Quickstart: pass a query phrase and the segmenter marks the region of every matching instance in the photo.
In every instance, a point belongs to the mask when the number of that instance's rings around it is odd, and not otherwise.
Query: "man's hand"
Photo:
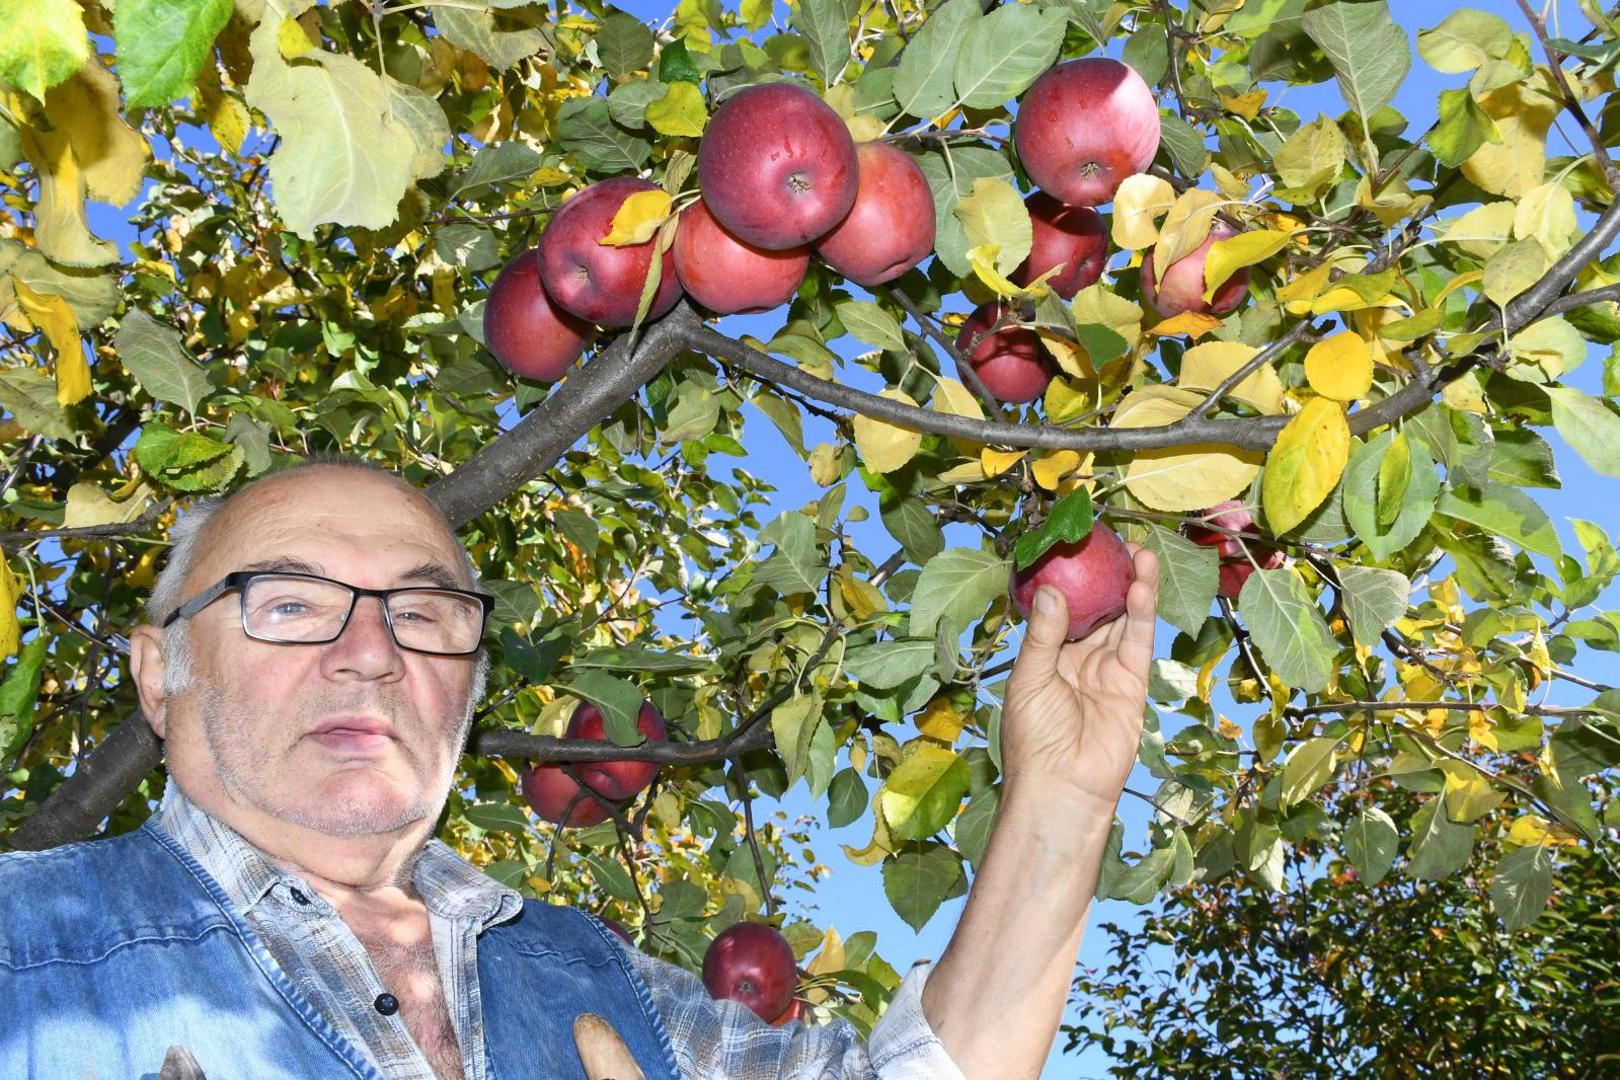
[[[1063,641],[1068,624],[1067,602],[1057,590],[1045,585],[1038,591],[1022,645],[1009,678],[1001,729],[1002,762],[1007,784],[1069,788],[1094,800],[1103,811],[1113,809],[1134,762],[1142,727],[1153,650],[1159,570],[1155,555],[1130,543],[1135,579],[1128,589],[1126,613],[1075,642]]]

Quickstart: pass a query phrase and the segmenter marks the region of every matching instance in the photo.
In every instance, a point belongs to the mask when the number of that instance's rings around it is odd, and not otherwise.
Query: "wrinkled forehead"
[[[358,573],[383,585],[425,583],[461,588],[470,586],[463,549],[433,505],[415,489],[390,477],[343,469],[317,469],[264,481],[238,494],[208,524],[191,585],[201,587],[233,570],[282,569],[353,580]]]

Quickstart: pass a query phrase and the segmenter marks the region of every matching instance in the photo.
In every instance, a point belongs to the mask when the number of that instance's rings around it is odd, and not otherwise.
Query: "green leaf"
[[[1354,639],[1358,644],[1370,647],[1379,641],[1384,630],[1405,614],[1411,589],[1411,582],[1398,571],[1347,564],[1338,570],[1343,587],[1342,599]]]
[[[1411,65],[1411,47],[1405,32],[1393,22],[1383,0],[1367,3],[1351,3],[1341,0],[1304,13],[1303,25],[1306,34],[1320,46],[1332,65],[1344,100],[1362,117],[1371,117],[1392,100]]]
[[[828,791],[829,808],[827,824],[833,828],[841,828],[853,823],[862,817],[868,805],[868,798],[866,786],[859,772],[853,768],[846,767],[834,776]]]
[[[1451,13],[1436,27],[1419,31],[1417,39],[1417,51],[1424,61],[1443,74],[1457,74],[1478,68],[1490,60],[1506,58],[1514,43],[1514,35],[1511,25],[1500,16],[1470,8],[1464,8]]]
[[[849,13],[842,0],[795,0],[790,23],[800,32],[806,43],[812,68],[826,85],[833,84],[850,59]]]
[[[0,79],[12,84],[43,102],[47,90],[71,77],[91,56],[81,6],[74,0],[8,0],[4,14],[0,19]]]
[[[954,79],[957,101],[970,108],[984,109],[1001,106],[1025,90],[1037,76],[1052,66],[1061,46],[1068,15],[1060,8],[1037,8],[1030,4],[999,5],[991,14],[971,24],[957,56]]]
[[[614,12],[602,20],[598,27],[596,36],[597,54],[604,68],[613,79],[620,80],[649,65],[654,55],[655,38],[650,28],[634,16],[621,12]]]
[[[701,75],[684,40],[679,38],[663,46],[659,58],[658,81],[669,83],[685,81],[695,84],[701,82]]]
[[[1218,591],[1219,579],[1219,555],[1215,548],[1199,544],[1155,524],[1151,528],[1142,545],[1157,556],[1160,569],[1158,614],[1169,623],[1195,636],[1208,617]]]
[[[208,59],[214,39],[232,13],[232,0],[122,0],[114,10],[117,71],[126,93],[127,107],[163,105],[189,92],[203,63]]]
[[[149,422],[143,427],[134,449],[136,459],[146,471],[165,485],[176,490],[192,492],[210,490],[220,487],[236,473],[244,459],[242,448],[219,442],[207,436],[191,432],[178,432],[156,423]]]
[[[896,541],[900,543],[908,559],[920,566],[944,549],[944,533],[933,514],[919,499],[906,499],[892,507],[881,511],[880,517],[885,528]]]
[[[1537,237],[1529,236],[1508,244],[1491,256],[1486,264],[1481,287],[1486,297],[1499,306],[1503,306],[1539,280],[1549,264],[1548,254]]]
[[[1012,183],[1014,178],[1010,164],[1003,155],[979,146],[927,152],[916,159],[929,183],[935,204],[936,224],[936,254],[951,272],[958,277],[970,277],[974,273],[967,257],[969,247],[963,225],[955,212],[959,200],[970,192],[976,179],[993,177]]]
[[[830,746],[831,734],[823,714],[823,702],[819,693],[808,693],[795,696],[773,709],[770,720],[775,745],[787,768],[787,781],[790,786],[811,771],[818,740]],[[819,794],[814,790],[816,785],[812,781],[812,794]],[[830,766],[826,778],[831,779]]]
[[[640,79],[625,83],[615,88],[607,98],[608,110],[611,120],[623,128],[632,130],[643,127],[646,123],[646,110],[653,102],[661,100],[665,97],[669,85],[656,79]]]
[[[1601,717],[1571,716],[1565,718],[1548,741],[1557,772],[1568,784],[1620,763],[1620,718],[1613,716]],[[1611,713],[1620,710],[1620,694],[1609,690],[1592,703],[1592,707],[1608,709]]]
[[[1501,137],[1493,119],[1484,111],[1466,88],[1441,91],[1439,98],[1437,127],[1428,137],[1429,146],[1436,159],[1449,168],[1456,168],[1469,158],[1486,142],[1501,142]]]
[[[15,662],[0,685],[0,754],[7,757],[20,748],[33,729],[36,702],[49,640],[41,632],[24,645]]]
[[[1470,824],[1456,824],[1443,811],[1443,799],[1433,798],[1414,813],[1411,824],[1413,836],[1408,852],[1407,875],[1424,880],[1439,880],[1466,864],[1473,847],[1474,827]]]
[[[266,114],[281,142],[270,158],[269,173],[276,205],[288,229],[300,236],[313,238],[315,226],[324,223],[379,229],[392,223],[406,188],[421,175],[428,159],[421,145],[420,114],[413,110],[395,117],[394,111],[406,98],[385,87],[383,79],[354,57],[315,50],[290,63],[281,56],[277,36],[283,17],[273,8],[267,8],[265,17],[252,36],[253,73],[245,91],[248,103]]]
[[[540,20],[551,17],[538,8],[512,15],[474,8],[472,4],[464,3],[431,4],[429,8],[436,28],[450,43],[473,52],[493,68],[504,69],[535,53],[546,43],[547,32],[539,27]]]
[[[1363,807],[1344,830],[1344,846],[1346,857],[1354,867],[1361,882],[1370,888],[1387,876],[1395,861],[1398,844],[1398,832],[1395,824],[1388,814],[1376,807]]]
[[[203,370],[187,353],[177,332],[159,323],[142,311],[132,310],[124,318],[114,339],[114,345],[121,363],[154,399],[178,404],[189,414],[195,415],[199,404],[213,390]]]
[[[620,860],[609,855],[592,852],[581,856],[582,860],[590,867],[595,884],[611,897],[634,903],[637,898],[637,890],[624,865]]]
[[[1556,530],[1544,510],[1528,495],[1519,489],[1495,482],[1488,482],[1479,490],[1456,488],[1442,492],[1436,507],[1436,514],[1464,521],[1516,543],[1524,549],[1556,559],[1563,553]]]
[[[555,688],[596,704],[603,713],[605,734],[617,746],[638,746],[646,740],[637,726],[637,717],[644,698],[640,688],[632,683],[595,670],[583,670]]]
[[[556,634],[544,641],[538,646],[532,644],[509,627],[502,627],[500,634],[506,666],[522,678],[535,685],[543,685],[548,682],[557,660],[569,645],[566,635]]]
[[[1161,144],[1169,154],[1172,163],[1178,172],[1187,177],[1199,177],[1204,172],[1209,156],[1203,133],[1172,113],[1161,112]]]
[[[915,930],[920,931],[944,900],[964,892],[967,884],[960,859],[946,847],[935,842],[912,845],[882,864],[882,874],[885,893],[896,913]]]
[[[1093,509],[1089,492],[1082,488],[1078,488],[1054,505],[1051,513],[1039,527],[1022,535],[1015,544],[1015,569],[1026,569],[1056,543],[1076,543],[1091,533],[1094,521]]]
[[[902,330],[896,319],[876,303],[862,300],[846,300],[835,305],[835,312],[847,331],[866,344],[885,350],[904,351],[906,346]]]
[[[1164,80],[1168,71],[1169,55],[1162,32],[1153,22],[1139,21],[1135,30],[1127,38],[1121,53],[1121,60],[1134,69],[1150,87],[1158,87]]]
[[[1139,905],[1146,904],[1156,896],[1169,877],[1174,867],[1176,853],[1173,845],[1155,848],[1134,865],[1123,864],[1110,881],[1108,893],[1105,897],[1099,888],[1097,895],[1101,898],[1119,900]]]
[[[488,802],[468,804],[461,814],[469,824],[487,831],[512,833],[521,836],[528,835],[534,827],[523,809],[511,803],[500,803]]]
[[[800,513],[790,512],[777,517],[759,536],[760,542],[776,545],[777,551],[761,565],[754,578],[755,582],[773,588],[782,595],[816,591],[829,568],[815,540],[815,523]]]
[[[977,0],[950,0],[932,11],[921,29],[910,40],[903,51],[894,77],[893,92],[896,101],[906,114],[924,119],[946,112],[956,100],[953,90],[953,80],[957,59],[962,43],[982,17]]]
[[[582,656],[577,657],[570,663],[573,668],[597,668],[669,675],[692,675],[714,671],[714,663],[702,657],[655,649],[627,645],[623,646],[594,649]]]
[[[971,775],[966,761],[952,750],[921,739],[908,744],[899,762],[885,779],[878,796],[884,817],[893,836],[903,839],[925,840],[946,827],[955,817],[970,788]]]
[[[1379,528],[1389,529],[1399,517],[1411,479],[1412,463],[1410,443],[1404,432],[1397,431],[1379,465],[1377,481],[1376,510],[1376,520]]]
[[[1309,693],[1319,693],[1325,689],[1332,671],[1338,646],[1321,612],[1295,568],[1286,567],[1273,570],[1257,570],[1250,575],[1239,594],[1238,609],[1263,658],[1284,683]]]
[[[557,124],[557,142],[588,169],[604,173],[616,173],[641,170],[651,156],[651,143],[626,131],[613,122],[605,99],[593,97],[567,99],[559,108]]]
[[[1610,477],[1620,477],[1620,418],[1602,401],[1572,387],[1553,386],[1544,389],[1551,401],[1551,411],[1556,429],[1595,472]]]
[[[0,403],[26,431],[52,439],[65,439],[73,437],[73,429],[65,412],[56,399],[55,380],[42,369],[28,366],[0,371]]]
[[[1553,872],[1551,851],[1546,845],[1536,844],[1516,849],[1503,856],[1496,866],[1491,882],[1490,895],[1493,907],[1508,932],[1520,930],[1534,923],[1545,908],[1552,890]]]
[[[958,848],[976,871],[983,856],[999,805],[999,790],[990,788],[973,798],[957,818],[954,830],[954,838]]]
[[[1332,779],[1336,769],[1339,738],[1315,737],[1300,742],[1289,755],[1282,772],[1281,805],[1286,808],[1307,799]]]
[[[909,636],[931,638],[940,619],[947,618],[955,625],[965,627],[983,617],[991,600],[1007,594],[1009,586],[1009,568],[1007,563],[994,553],[974,548],[950,548],[935,556],[923,568],[912,597]]]
[[[503,262],[495,234],[488,227],[473,224],[457,223],[444,226],[433,233],[432,239],[434,250],[445,263],[463,268],[475,273],[498,266]]]
[[[1427,450],[1420,441],[1410,440],[1410,477],[1402,497],[1401,509],[1387,529],[1380,525],[1377,514],[1377,484],[1382,465],[1395,436],[1393,431],[1387,430],[1353,450],[1342,481],[1345,518],[1357,537],[1377,560],[1382,561],[1403,550],[1417,538],[1432,515],[1441,487],[1441,481]]]
[[[934,661],[935,641],[924,638],[905,638],[900,640],[871,643],[850,648],[845,657],[844,668],[847,674],[859,681],[862,687],[877,690],[890,690],[901,686],[927,670]]]

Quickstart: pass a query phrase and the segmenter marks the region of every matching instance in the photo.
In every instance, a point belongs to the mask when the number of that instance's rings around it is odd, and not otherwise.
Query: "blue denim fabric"
[[[0,1077],[10,1080],[32,1077],[154,1080],[169,1046],[183,1046],[192,1052],[208,1079],[349,1076],[385,1080],[364,1049],[336,1032],[299,992],[212,879],[178,843],[150,822],[136,833],[47,851],[0,855],[0,998],[7,1016],[0,1024]],[[678,1073],[670,1041],[644,983],[605,928],[572,909],[527,901],[519,915],[484,932],[477,945],[489,1075],[499,1079],[584,1077],[572,1036],[572,1023],[580,1012],[596,1012],[616,1028],[650,1080],[674,1080]]]

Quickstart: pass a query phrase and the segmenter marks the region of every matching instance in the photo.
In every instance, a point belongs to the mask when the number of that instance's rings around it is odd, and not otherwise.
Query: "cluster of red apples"
[[[1223,502],[1202,512],[1199,516],[1207,525],[1187,524],[1182,531],[1198,544],[1217,548],[1220,558],[1218,595],[1235,601],[1254,569],[1277,569],[1284,565],[1285,558],[1280,550],[1236,534],[1251,535],[1254,527],[1254,514],[1239,500],[1234,499]]]
[[[654,257],[661,258],[659,283],[646,317],[658,318],[684,294],[715,315],[763,311],[790,301],[807,272],[812,253],[848,280],[870,289],[894,280],[932,254],[936,209],[926,178],[912,157],[884,141],[855,144],[843,119],[814,93],[791,83],[766,83],[739,89],[716,110],[698,147],[697,170],[702,196],[681,210],[673,244],[659,256],[655,240],[620,247],[603,243],[624,200],[656,185],[624,176],[589,185],[554,214],[538,245],[501,270],[483,312],[486,345],[500,362],[519,376],[549,381],[563,377],[598,328],[632,326]],[[1040,190],[1025,200],[1033,231],[1030,255],[1010,278],[1021,286],[1040,279],[1065,300],[1099,279],[1107,253],[1107,232],[1096,206],[1111,202],[1122,180],[1149,167],[1159,147],[1160,119],[1154,94],[1133,68],[1108,58],[1085,58],[1058,64],[1035,80],[1019,105],[1014,142],[1025,171]],[[1007,323],[994,302],[976,308],[961,328],[957,346],[991,395],[1007,403],[1039,400],[1057,367],[1032,330]],[[1239,270],[1204,302],[1204,262],[1212,243],[1231,233],[1218,225],[1201,247],[1156,274],[1149,254],[1142,267],[1142,297],[1165,317],[1188,311],[1225,314],[1246,294],[1248,270]]]

